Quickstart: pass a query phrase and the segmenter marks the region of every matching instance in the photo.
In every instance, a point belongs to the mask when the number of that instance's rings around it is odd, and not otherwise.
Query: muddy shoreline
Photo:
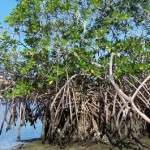
[[[74,144],[66,145],[64,148],[64,150],[77,150],[75,149],[82,150],[121,150],[119,149],[126,150],[136,150],[140,149],[144,150],[149,150],[150,148],[150,139],[147,137],[145,137],[140,140],[142,142],[143,146],[140,148],[140,147],[135,141],[131,140],[126,141],[123,143],[119,143],[118,145],[114,145],[102,143],[92,144],[87,145],[83,145],[75,143]],[[35,139],[27,142],[24,142],[26,143],[20,145],[15,148],[17,150],[61,150],[59,146],[57,145],[53,146],[47,143],[43,145],[39,139]]]

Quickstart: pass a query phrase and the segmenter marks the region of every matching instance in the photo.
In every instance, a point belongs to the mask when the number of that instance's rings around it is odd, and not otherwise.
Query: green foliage
[[[149,29],[149,25],[148,18],[150,14],[150,0],[141,1],[132,0],[118,1],[103,1],[95,0],[75,1],[65,0],[61,1],[57,0],[17,0],[17,5],[10,14],[10,15],[5,18],[5,21],[8,25],[11,31],[11,33],[3,28],[0,37],[0,56],[6,59],[0,59],[0,62],[8,72],[12,74],[13,80],[17,81],[24,78],[30,79],[28,82],[22,81],[22,83],[18,82],[16,87],[11,93],[15,95],[20,95],[29,94],[31,90],[32,80],[36,80],[37,88],[43,88],[44,85],[59,84],[58,82],[66,81],[67,77],[77,73],[90,73],[96,76],[106,76],[108,71],[110,55],[113,51],[116,54],[114,67],[115,76],[118,77],[131,73],[132,74],[138,74],[139,72],[148,73],[150,70],[150,40],[148,35]],[[93,65],[92,62],[96,62],[104,66],[100,69]],[[140,35],[137,35],[136,30],[139,29]]]
[[[15,88],[16,89],[11,90],[13,91],[8,91],[5,93],[5,97],[7,98],[11,98],[13,96],[21,96],[30,95],[32,90],[33,90],[33,88],[30,83],[18,82]]]

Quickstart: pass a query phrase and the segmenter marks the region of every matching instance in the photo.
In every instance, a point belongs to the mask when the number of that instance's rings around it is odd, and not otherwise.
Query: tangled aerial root
[[[83,74],[76,74],[69,78],[62,87],[60,87],[57,93],[54,91],[52,86],[48,88],[42,93],[38,93],[34,92],[29,96],[15,97],[11,100],[1,100],[1,107],[4,117],[1,126],[0,131],[0,135],[3,129],[4,123],[8,124],[7,125],[7,130],[19,120],[18,135],[18,140],[20,140],[20,130],[21,126],[25,125],[28,121],[35,126],[37,119],[41,120],[43,124],[41,137],[43,144],[47,139],[50,143],[59,144],[62,148],[65,143],[81,141],[79,142],[83,143],[95,142],[116,143],[120,140],[120,141],[126,138],[131,138],[135,140],[138,144],[140,143],[139,138],[145,134],[149,134],[150,122],[150,75],[144,79],[129,75],[128,78],[124,76],[119,79],[114,79],[112,72],[112,63],[113,55],[110,62],[110,73],[107,79],[100,78],[96,78],[90,74],[85,75]],[[134,81],[135,85],[130,81]]]

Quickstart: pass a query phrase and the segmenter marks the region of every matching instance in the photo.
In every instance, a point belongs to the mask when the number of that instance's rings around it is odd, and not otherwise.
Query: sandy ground
[[[63,149],[66,150],[121,150],[119,149],[124,150],[139,150],[139,149],[138,145],[134,142],[131,141],[125,145],[124,146],[123,148],[118,146],[117,147],[115,146],[104,144],[100,143],[102,144],[95,144],[87,146],[83,146],[75,144],[73,145],[67,146]],[[35,142],[30,142],[23,145],[20,145],[20,147],[16,149],[19,150],[60,150],[60,147],[58,146],[52,146],[48,144],[41,144],[41,141],[33,141]],[[144,138],[141,140],[144,146],[140,149],[145,150],[150,150],[150,139],[148,138]]]

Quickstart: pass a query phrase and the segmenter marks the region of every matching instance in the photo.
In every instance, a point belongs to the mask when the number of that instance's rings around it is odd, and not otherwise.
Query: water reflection
[[[6,128],[7,126],[5,122],[4,125],[2,133],[0,136],[0,150],[14,149],[12,148],[17,145],[21,143],[19,142],[17,142],[18,130],[18,121],[15,127],[14,125],[8,132],[6,132]],[[41,133],[42,125],[41,121],[38,120],[36,125],[36,129],[35,130],[33,126],[30,126],[30,123],[27,123],[25,128],[25,126],[21,127],[21,140],[26,140],[36,138],[40,138]],[[4,118],[2,107],[0,107],[0,126],[3,120],[3,116]]]

